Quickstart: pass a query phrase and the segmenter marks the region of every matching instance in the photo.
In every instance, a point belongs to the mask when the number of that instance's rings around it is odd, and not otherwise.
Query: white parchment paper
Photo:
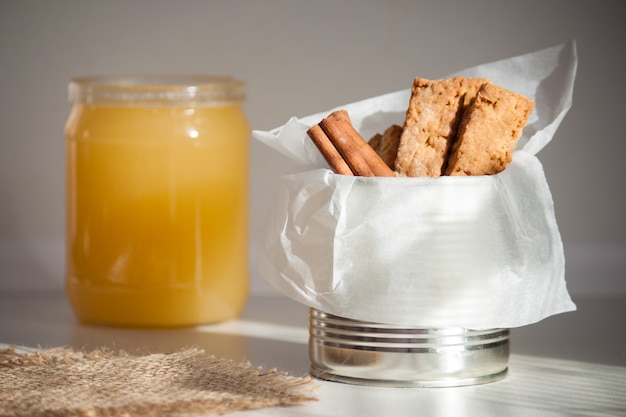
[[[564,274],[565,263],[562,243],[555,216],[552,198],[541,163],[535,155],[548,143],[571,105],[577,61],[576,46],[573,42],[449,74],[490,78],[496,84],[536,99],[535,108],[507,170],[492,176],[421,178],[371,178],[333,175],[305,131],[335,109],[298,119],[293,117],[284,125],[271,131],[253,131],[253,137],[293,159],[302,171],[281,178],[259,236],[257,251],[260,272],[272,285],[286,295],[306,305],[333,314],[358,320],[422,327],[510,328],[531,324],[551,315],[574,310],[575,306],[567,291]],[[367,138],[394,123],[402,124],[410,97],[410,89],[335,107],[347,109],[356,128]]]

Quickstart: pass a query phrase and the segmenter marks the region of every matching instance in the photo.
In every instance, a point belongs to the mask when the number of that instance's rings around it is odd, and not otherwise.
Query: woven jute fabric
[[[148,416],[152,417],[221,415],[236,411],[255,409],[272,406],[290,406],[315,399],[315,386],[309,377],[295,377],[276,370],[264,370],[244,362],[239,363],[209,355],[199,349],[190,348],[170,353],[146,354],[141,355],[103,350],[84,352],[66,348],[24,352],[11,349],[0,349],[0,417],[74,416],[105,417],[114,416]]]

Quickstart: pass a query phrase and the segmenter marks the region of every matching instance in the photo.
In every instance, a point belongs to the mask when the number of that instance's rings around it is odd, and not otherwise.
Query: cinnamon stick
[[[338,174],[352,176],[354,175],[351,169],[323,130],[319,125],[315,125],[306,132],[316,146],[332,170]]]
[[[375,176],[368,163],[362,155],[358,146],[344,130],[340,123],[342,120],[331,117],[327,117],[318,124],[326,134],[332,143],[341,155],[356,176]]]
[[[333,118],[337,120],[344,120],[350,123],[351,124],[352,123],[348,113],[347,110],[343,109],[338,109],[340,110],[336,110],[329,114],[328,118]]]
[[[394,172],[391,169],[376,152],[364,139],[353,126],[346,110],[337,110],[329,115],[326,119],[334,119],[343,133],[348,136],[349,140],[357,146],[362,157],[367,163],[374,176],[395,176]]]
[[[331,168],[336,173],[344,175],[371,176],[395,176],[395,174],[376,152],[363,138],[353,126],[347,111],[342,109],[335,111],[307,131],[307,133]]]

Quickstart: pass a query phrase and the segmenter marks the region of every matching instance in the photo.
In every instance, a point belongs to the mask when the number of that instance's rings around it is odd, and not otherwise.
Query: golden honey
[[[190,77],[182,80],[167,78],[120,79],[80,79],[71,81],[69,90],[72,106],[65,128],[66,146],[67,232],[66,291],[76,315],[85,322],[132,326],[182,326],[223,321],[237,316],[243,308],[248,294],[248,165],[249,127],[242,107],[245,91],[243,84],[229,78]]]

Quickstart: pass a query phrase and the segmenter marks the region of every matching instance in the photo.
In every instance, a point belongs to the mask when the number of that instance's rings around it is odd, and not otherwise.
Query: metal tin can
[[[336,316],[311,308],[309,322],[309,354],[311,362],[311,374],[320,379],[361,385],[403,387],[444,387],[474,385],[501,380],[507,373],[509,356],[509,329],[472,330],[461,328],[445,328],[441,329],[412,327],[358,321]]]

